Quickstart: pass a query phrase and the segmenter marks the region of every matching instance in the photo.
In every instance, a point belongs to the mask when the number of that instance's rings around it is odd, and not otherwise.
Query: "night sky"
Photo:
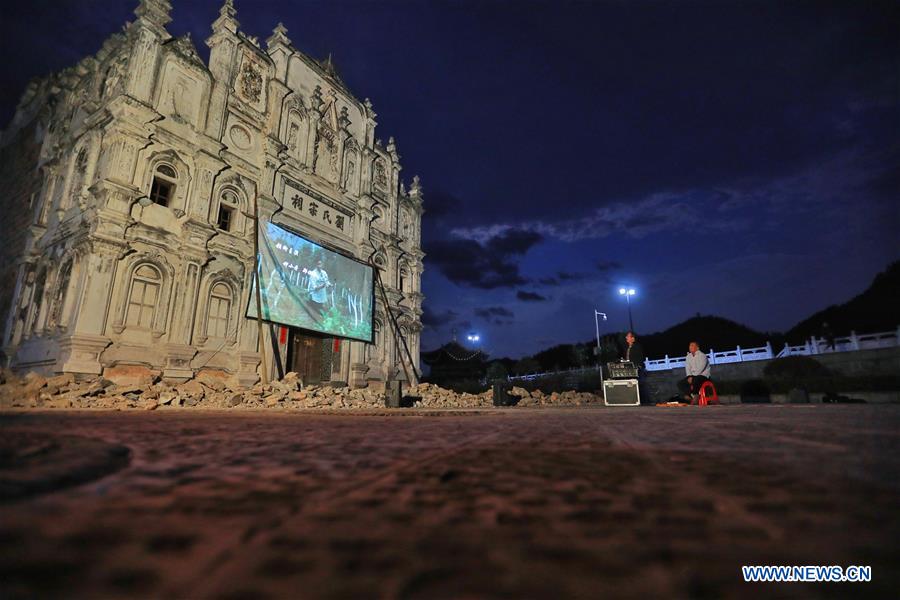
[[[277,22],[283,21],[295,46],[316,58],[332,53],[341,76],[359,98],[370,97],[378,114],[378,138],[396,137],[406,180],[419,173],[425,190],[424,247],[426,258],[423,350],[438,346],[455,327],[461,335],[477,330],[490,355],[518,357],[555,343],[585,341],[594,337],[594,309],[609,313],[603,332],[627,328],[627,309],[617,290],[622,284],[638,289],[632,305],[636,329],[649,334],[699,313],[721,315],[760,330],[784,330],[817,310],[859,294],[877,272],[900,257],[900,5],[896,2],[463,2],[323,2],[235,0],[243,32],[266,39]],[[104,39],[130,19],[137,0],[48,0],[2,4],[0,47],[4,60],[0,118],[6,124],[27,81],[98,51]],[[172,34],[191,33],[202,55],[219,0],[173,0]]]

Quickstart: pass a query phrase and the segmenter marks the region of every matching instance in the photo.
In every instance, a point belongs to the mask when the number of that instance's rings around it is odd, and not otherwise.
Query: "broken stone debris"
[[[326,385],[304,385],[296,373],[288,373],[280,380],[265,384],[259,383],[248,389],[233,387],[229,380],[218,375],[201,372],[191,380],[179,383],[162,381],[157,374],[152,377],[121,379],[116,383],[100,376],[83,381],[68,373],[47,378],[32,372],[20,377],[8,370],[3,370],[0,388],[0,408],[15,408],[136,409],[151,410],[184,407],[215,409],[267,408],[272,409],[361,409],[384,408],[385,392],[368,389],[339,388]],[[406,390],[406,395],[418,398],[413,406],[424,408],[485,408],[493,406],[493,393],[490,389],[479,394],[455,392],[430,383],[421,383]],[[509,394],[518,398],[517,406],[527,407],[548,406],[566,406],[602,403],[602,396],[571,391],[549,394],[513,386]]]

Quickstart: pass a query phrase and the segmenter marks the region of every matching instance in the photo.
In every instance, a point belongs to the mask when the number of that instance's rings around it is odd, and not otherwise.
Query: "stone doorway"
[[[332,366],[332,339],[303,333],[292,329],[290,332],[287,362],[289,371],[294,371],[301,376],[304,385],[317,385],[331,380]]]

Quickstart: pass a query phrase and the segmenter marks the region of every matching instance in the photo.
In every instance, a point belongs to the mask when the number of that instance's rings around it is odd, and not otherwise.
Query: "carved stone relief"
[[[233,144],[238,148],[242,150],[248,150],[252,145],[252,138],[250,133],[247,129],[240,125],[235,124],[230,127],[229,132],[229,136]]]

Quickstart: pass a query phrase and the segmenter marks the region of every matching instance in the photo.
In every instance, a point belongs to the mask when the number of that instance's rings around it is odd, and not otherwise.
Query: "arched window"
[[[207,333],[208,337],[219,338],[225,338],[228,332],[232,302],[232,296],[231,291],[228,286],[223,283],[217,283],[211,290],[209,303],[207,329]]]
[[[408,291],[407,287],[410,281],[408,269],[403,265],[399,270],[399,274],[398,289],[402,292],[406,292]]]
[[[234,224],[235,216],[239,202],[236,194],[229,190],[223,193],[219,205],[217,220],[217,228],[224,231],[231,231]]]
[[[156,312],[161,284],[161,275],[155,267],[144,264],[135,269],[133,274],[125,321],[127,326],[147,329],[151,328]]]
[[[168,164],[159,164],[154,173],[149,197],[151,201],[162,206],[168,206],[174,196],[178,175],[176,170]]]
[[[381,345],[383,337],[382,334],[383,326],[380,320],[374,319],[372,326],[372,344],[367,346],[368,356],[369,360],[379,358],[381,351]]]

